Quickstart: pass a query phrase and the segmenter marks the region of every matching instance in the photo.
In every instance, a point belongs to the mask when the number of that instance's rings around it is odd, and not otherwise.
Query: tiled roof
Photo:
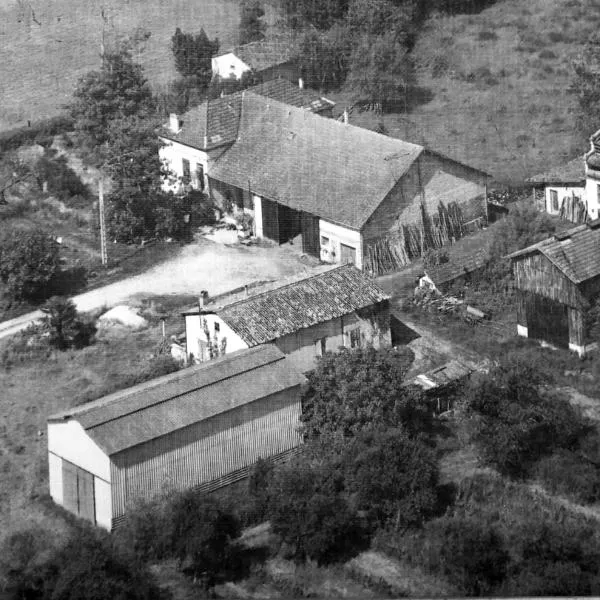
[[[585,158],[581,156],[563,165],[557,167],[545,173],[536,175],[526,181],[530,183],[547,184],[572,183],[581,183],[585,182]]]
[[[210,177],[244,189],[250,188],[254,193],[295,209],[305,211],[353,229],[360,229],[423,151],[423,147],[365,129],[322,117],[246,91],[243,96],[241,118],[237,141],[225,154],[216,161],[210,173]]]
[[[74,419],[80,423],[90,437],[109,455],[162,436],[177,430],[267,396],[301,384],[305,381],[304,377],[288,363],[284,354],[272,344],[241,351],[155,379],[70,410],[50,416],[49,421],[53,422]]]
[[[435,285],[441,285],[445,283],[450,282],[466,274],[471,273],[485,266],[489,259],[489,255],[486,249],[479,249],[467,255],[460,256],[460,258],[450,260],[437,266],[425,269],[426,273]]]
[[[258,72],[274,66],[289,62],[296,56],[292,39],[288,36],[284,36],[279,38],[275,38],[258,41],[239,46],[231,50],[232,53],[246,64],[253,70]]]
[[[509,258],[515,259],[528,254],[539,252],[545,256],[569,279],[574,283],[578,284],[593,278],[600,276],[600,228],[597,220],[590,223],[573,228],[514,253],[510,254]]]
[[[390,298],[365,275],[352,265],[345,265],[257,295],[233,303],[217,311],[218,315],[248,344],[252,346],[272,341],[283,336],[350,313]]]
[[[240,118],[242,99],[242,92],[237,92],[204,103],[190,110],[181,116],[182,125],[179,133],[174,133],[166,127],[162,133],[163,137],[200,149],[208,149],[234,142],[237,135]],[[317,113],[331,107],[335,104],[328,101],[309,91],[301,89],[282,77],[248,88],[248,91]],[[205,141],[208,111],[208,137]]]

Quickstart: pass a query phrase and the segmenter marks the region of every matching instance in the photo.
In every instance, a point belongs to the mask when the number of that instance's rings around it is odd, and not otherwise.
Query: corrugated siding
[[[147,499],[166,490],[194,488],[221,478],[252,465],[259,458],[269,458],[297,447],[301,442],[301,435],[297,432],[301,410],[298,388],[279,393],[195,424],[113,456],[112,478],[113,484],[113,518],[117,518],[124,513],[127,506],[139,499]]]

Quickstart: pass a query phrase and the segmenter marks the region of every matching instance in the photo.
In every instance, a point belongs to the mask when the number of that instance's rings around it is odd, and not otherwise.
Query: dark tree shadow
[[[77,266],[67,269],[61,269],[53,278],[45,290],[47,297],[56,296],[71,296],[84,289],[87,284],[88,274],[86,267]]]

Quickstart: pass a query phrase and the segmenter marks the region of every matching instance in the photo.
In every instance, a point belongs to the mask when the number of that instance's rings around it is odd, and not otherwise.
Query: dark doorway
[[[539,340],[543,340],[557,347],[568,348],[569,340],[569,331],[567,310],[566,306],[556,301],[534,294],[529,294],[527,298],[527,317],[528,337]]]
[[[319,218],[306,212],[301,212],[301,227],[302,233],[303,253],[320,258]]]
[[[288,242],[295,237],[300,234],[301,229],[300,224],[300,212],[283,205],[278,205],[279,225],[279,243],[284,243]]]
[[[262,198],[262,205],[263,236],[279,243],[279,222],[278,211],[279,205],[275,202]]]

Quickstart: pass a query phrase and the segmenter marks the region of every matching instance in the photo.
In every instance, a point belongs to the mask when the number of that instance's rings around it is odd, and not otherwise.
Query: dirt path
[[[78,310],[85,312],[158,295],[199,295],[200,290],[207,290],[211,297],[257,281],[277,280],[306,271],[308,275],[313,268],[301,260],[299,254],[286,246],[276,247],[247,247],[239,245],[222,245],[204,239],[197,243],[184,247],[179,255],[172,259],[160,264],[141,274],[73,297]],[[42,316],[40,310],[0,323],[0,340],[21,330]]]

